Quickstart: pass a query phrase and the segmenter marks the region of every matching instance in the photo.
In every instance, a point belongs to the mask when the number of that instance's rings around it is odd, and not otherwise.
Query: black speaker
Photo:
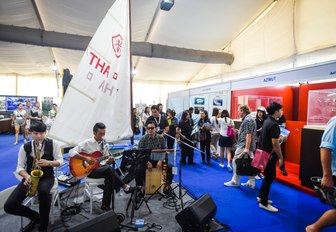
[[[205,227],[215,215],[217,210],[217,206],[216,205],[209,194],[207,194],[207,193],[203,195],[189,206],[187,207],[175,216],[175,218],[183,230],[183,231],[188,232],[203,232]]]
[[[94,231],[105,232],[120,232],[120,230],[116,215],[112,210],[97,216],[97,217],[90,220],[88,220],[80,224],[70,227],[65,230],[67,232],[90,232]]]

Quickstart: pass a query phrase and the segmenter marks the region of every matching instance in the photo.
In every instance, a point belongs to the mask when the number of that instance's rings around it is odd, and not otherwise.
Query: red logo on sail
[[[117,35],[112,37],[112,46],[115,54],[118,59],[121,55],[122,51],[123,39],[120,34]]]

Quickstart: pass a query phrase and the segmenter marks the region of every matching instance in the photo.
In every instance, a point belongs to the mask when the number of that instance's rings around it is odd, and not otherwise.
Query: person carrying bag
[[[241,157],[236,159],[235,161],[236,165],[236,171],[237,175],[248,176],[254,176],[258,174],[259,170],[255,167],[252,164],[253,160],[247,153],[243,153]]]

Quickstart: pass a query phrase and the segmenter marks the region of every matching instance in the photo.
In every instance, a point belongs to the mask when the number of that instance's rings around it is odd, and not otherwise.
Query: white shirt
[[[21,110],[21,111],[16,110],[12,113],[15,115],[16,119],[24,119],[25,113],[26,115],[26,111],[25,110]]]
[[[226,118],[227,123],[226,121],[225,123],[225,118],[218,118],[218,120],[220,127],[220,135],[225,136],[223,137],[228,137],[227,134],[227,126],[234,126],[233,120],[227,117]]]
[[[212,116],[210,119],[211,125],[212,125],[212,129],[211,133],[214,134],[218,133],[219,131],[220,133],[220,129],[219,122],[217,119],[218,123],[216,121],[216,116]]]
[[[97,142],[94,138],[90,138],[81,142],[76,146],[69,151],[70,158],[78,154],[80,153],[78,152],[83,152],[89,154],[93,153],[93,152],[97,151],[101,152],[104,156],[110,155],[109,154],[108,144],[106,142],[102,141]]]
[[[20,171],[25,170],[26,170],[27,159],[25,149],[24,151],[24,146],[23,144],[20,148],[18,156],[18,161],[16,171],[16,172],[18,175]],[[62,166],[64,162],[63,159],[60,146],[54,139],[53,141],[53,154],[52,152],[55,161],[58,161]],[[35,154],[33,141],[31,141],[32,149],[32,151],[30,155],[31,157],[35,158]],[[42,149],[41,152],[41,158],[43,158],[44,154],[44,149]]]

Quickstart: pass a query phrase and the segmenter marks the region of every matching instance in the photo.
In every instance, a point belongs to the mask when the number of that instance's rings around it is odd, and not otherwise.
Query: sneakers
[[[259,207],[270,212],[275,212],[273,213],[278,212],[278,209],[269,204],[266,206],[262,205],[264,204],[259,203]]]
[[[252,189],[255,189],[255,185],[250,183],[248,180],[247,182],[240,184],[243,186],[248,187]]]
[[[212,159],[217,160],[219,156],[217,153],[216,153],[212,155]]]
[[[233,170],[231,166],[227,166],[228,171],[230,172],[234,171]]]
[[[228,182],[225,182],[224,184],[225,186],[230,187],[238,187],[239,185],[233,181],[232,180]]]
[[[257,176],[256,174],[255,178],[256,180],[260,180],[261,179],[258,174]]]
[[[259,202],[261,202],[261,198],[260,197],[256,197],[257,202],[261,203]],[[268,200],[268,204],[272,204],[274,202],[272,200]]]
[[[14,145],[17,145],[18,143],[19,142],[15,142]]]
[[[220,163],[219,166],[223,168],[224,168],[224,164]]]

